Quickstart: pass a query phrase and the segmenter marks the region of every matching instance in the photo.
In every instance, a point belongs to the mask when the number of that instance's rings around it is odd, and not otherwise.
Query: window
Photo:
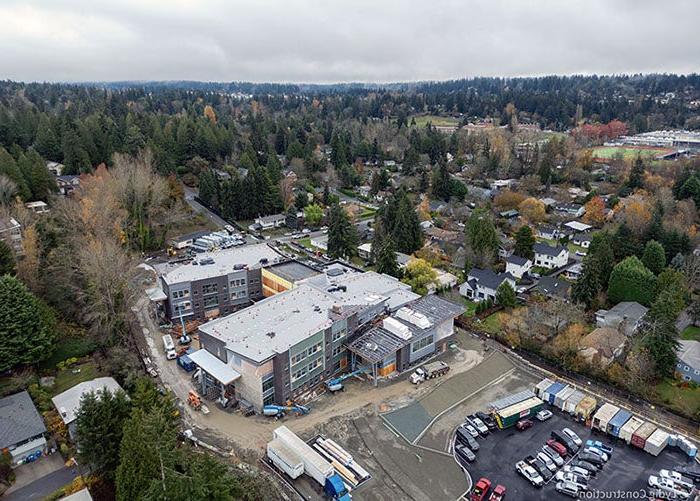
[[[244,278],[242,279],[236,279],[231,281],[230,284],[231,287],[236,287],[245,286],[246,282],[246,279]]]
[[[339,346],[335,348],[334,348],[332,353],[333,357],[335,357],[342,354],[344,355],[346,351],[344,347],[343,346]]]
[[[322,343],[318,343],[307,349],[307,356],[310,356],[318,352],[322,349]]]
[[[291,361],[292,365],[295,365],[306,358],[306,352],[302,352],[292,356]]]
[[[205,297],[203,303],[205,308],[214,307],[219,305],[218,297],[216,296]]]
[[[174,306],[174,310],[176,314],[181,313],[182,313],[190,308],[191,303],[189,301],[185,301]]]
[[[212,284],[207,284],[203,285],[202,289],[202,293],[205,294],[210,294],[217,293],[218,291],[218,284],[216,283],[210,283]]]
[[[412,352],[414,353],[421,350],[430,345],[433,343],[433,336],[431,335],[425,337],[414,343],[413,342],[412,348]]]
[[[187,289],[183,289],[185,290],[174,291],[172,294],[173,299],[178,299],[186,297],[190,296],[189,295],[189,290]]]
[[[263,394],[264,394],[269,391],[274,390],[274,374],[270,374],[268,375],[263,377],[262,382],[262,388]]]
[[[332,339],[333,342],[337,341],[341,339],[346,335],[346,331],[343,329],[333,334]]]
[[[268,396],[263,399],[263,406],[275,404],[274,403],[274,394]]]

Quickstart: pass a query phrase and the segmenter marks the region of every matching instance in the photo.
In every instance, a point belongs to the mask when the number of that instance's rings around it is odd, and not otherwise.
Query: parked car
[[[569,482],[558,482],[555,487],[557,491],[563,494],[573,498],[578,498],[580,493],[580,489],[574,484]]]
[[[600,450],[605,453],[609,456],[611,456],[613,452],[613,448],[610,446],[599,441],[587,440],[586,442],[586,446],[589,447],[593,447]]]
[[[538,471],[543,478],[544,478],[545,482],[550,480],[553,476],[553,474],[546,465],[546,464],[539,459],[532,456],[527,456],[524,460],[534,468]]]
[[[562,458],[557,451],[545,444],[542,448],[542,452],[549,456],[556,465],[558,467],[563,466],[564,462]]]
[[[488,501],[502,501],[504,498],[506,493],[506,489],[502,484],[501,486],[500,484],[496,486],[488,499]]]
[[[477,412],[475,415],[486,425],[489,430],[494,430],[498,427],[493,417],[483,412]]]
[[[491,486],[491,481],[485,477],[481,477],[476,483],[470,495],[470,501],[482,501],[485,499],[488,492]]]
[[[553,439],[546,440],[546,444],[553,449],[564,459],[567,455],[567,450],[565,446]]]
[[[591,476],[596,475],[599,469],[597,465],[585,460],[581,459],[579,458],[574,460],[569,463],[569,466],[578,467],[587,470]]]
[[[470,450],[471,449],[474,453],[478,451],[480,447],[478,442],[477,441],[477,440],[470,436],[466,436],[466,444]]]
[[[540,474],[531,466],[524,461],[519,461],[515,467],[518,472],[535,487],[540,487],[544,485],[544,480]]]
[[[587,453],[596,455],[601,458],[603,462],[607,462],[609,458],[607,454],[600,450],[594,447],[587,447],[583,449],[583,453]]]
[[[570,472],[559,471],[556,475],[556,480],[562,482],[569,482],[574,484],[578,487],[583,490],[587,490],[588,486],[588,482],[586,478],[575,474]]]
[[[489,431],[487,426],[477,417],[474,415],[472,415],[467,417],[468,422],[477,429],[480,435],[484,437],[488,435]]]
[[[466,423],[461,426],[474,438],[478,438],[479,434],[477,430],[470,424],[465,422]]]
[[[667,478],[672,480],[687,487],[693,487],[694,484],[692,479],[685,477],[678,472],[674,471],[670,471],[666,469],[661,469],[659,472],[659,476],[663,478]]]
[[[564,428],[562,431],[563,434],[576,444],[576,445],[580,447],[582,445],[582,441],[580,437],[574,432],[569,428]]]
[[[458,444],[455,446],[455,450],[458,456],[470,463],[476,460],[476,456],[469,448],[462,444]]]
[[[568,452],[572,455],[576,453],[579,449],[579,446],[576,445],[573,440],[572,440],[562,432],[555,430],[551,432],[551,437],[558,442],[564,446]]]
[[[557,466],[554,462],[548,455],[543,452],[538,452],[536,456],[537,459],[544,463],[549,470],[553,473],[557,471]]]
[[[541,410],[536,414],[536,418],[540,421],[542,422],[547,420],[551,418],[553,414],[551,411],[544,409],[546,410]]]
[[[651,475],[648,479],[648,483],[649,487],[661,491],[671,498],[682,499],[689,499],[693,489],[688,489],[668,478]]]
[[[457,441],[463,444],[467,444],[468,443],[468,439],[473,440],[474,440],[471,434],[466,428],[464,425],[457,428],[455,434]]]
[[[516,424],[516,429],[520,431],[523,431],[533,426],[533,421],[529,419],[520,419]]]
[[[573,473],[580,476],[590,480],[591,472],[581,467],[577,466],[573,466],[570,464],[568,464],[563,467],[562,471],[567,472]]]
[[[603,459],[598,455],[587,451],[583,451],[578,455],[579,460],[585,461],[594,465],[599,469],[603,467],[604,463]]]

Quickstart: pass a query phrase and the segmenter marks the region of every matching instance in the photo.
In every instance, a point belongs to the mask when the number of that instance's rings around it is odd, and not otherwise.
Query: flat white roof
[[[197,366],[223,384],[229,384],[242,376],[232,368],[204,349],[199,350],[188,355],[188,356]]]
[[[270,264],[283,257],[264,243],[260,243],[212,252],[197,254],[195,261],[200,261],[207,258],[212,258],[215,263],[204,265],[190,263],[173,265],[163,264],[155,267],[168,285],[211,278],[225,275],[234,271],[234,266],[242,264],[250,268],[261,267],[260,259],[267,259]]]
[[[582,231],[580,232],[586,231],[592,228],[592,226],[581,222],[576,221],[572,221],[564,224],[564,226],[565,226],[572,229],[576,231]]]
[[[118,383],[111,377],[102,377],[80,383],[52,398],[53,402],[65,424],[73,422],[76,418],[76,414],[79,409],[82,396],[88,393],[106,389],[113,393],[122,389]]]

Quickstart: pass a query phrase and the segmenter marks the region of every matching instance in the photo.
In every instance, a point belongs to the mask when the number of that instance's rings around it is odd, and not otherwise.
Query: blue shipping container
[[[551,404],[554,405],[556,394],[567,386],[563,383],[559,382],[556,382],[549,387],[545,392],[544,398]]]
[[[619,437],[620,430],[628,420],[632,417],[631,413],[623,409],[621,409],[608,423],[607,428],[607,432],[615,437]]]

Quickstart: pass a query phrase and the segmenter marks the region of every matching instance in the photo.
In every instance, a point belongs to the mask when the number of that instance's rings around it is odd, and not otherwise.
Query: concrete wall
[[[235,370],[239,372],[241,376],[235,383],[237,398],[243,398],[254,406],[258,412],[262,412],[263,403],[262,378],[274,370],[273,360],[269,360],[261,364],[257,364],[236,354],[228,349],[229,365]]]

